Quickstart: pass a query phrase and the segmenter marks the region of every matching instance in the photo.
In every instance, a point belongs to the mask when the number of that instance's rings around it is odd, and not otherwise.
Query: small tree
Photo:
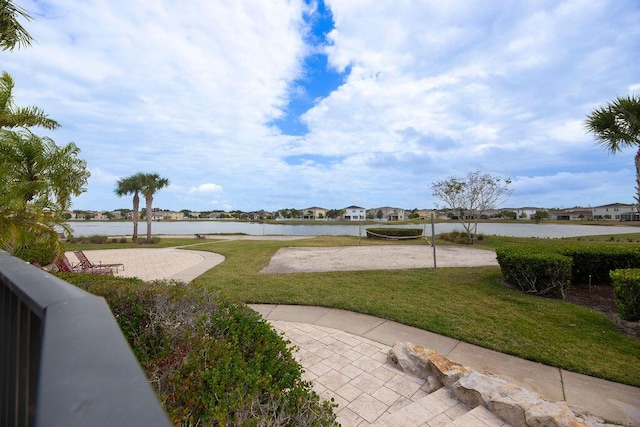
[[[533,218],[536,223],[540,223],[542,220],[547,219],[549,218],[549,214],[547,211],[543,210],[536,210],[535,214]]]
[[[477,230],[478,220],[485,211],[504,201],[511,193],[508,187],[512,180],[493,176],[479,171],[469,172],[466,177],[450,177],[446,180],[433,182],[431,188],[433,196],[443,202],[446,207],[460,214],[458,218],[469,238],[469,242],[473,243]]]

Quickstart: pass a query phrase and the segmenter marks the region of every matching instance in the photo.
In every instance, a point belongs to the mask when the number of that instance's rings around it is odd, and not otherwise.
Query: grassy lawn
[[[198,244],[204,241],[200,239],[190,238],[161,238],[158,243],[152,244],[144,244],[145,236],[139,238],[139,243],[132,243],[129,238],[127,243],[75,243],[62,242],[66,251],[79,250],[90,250],[113,249],[118,249],[139,248],[144,249],[163,248],[181,246]]]
[[[196,279],[195,284],[209,288],[221,289],[225,294],[248,303],[270,303],[315,305],[345,309],[389,319],[495,350],[569,370],[640,387],[640,340],[624,335],[603,315],[595,311],[560,301],[531,296],[503,287],[499,282],[500,267],[420,269],[282,274],[263,274],[259,272],[279,248],[298,246],[335,246],[358,245],[356,237],[320,237],[295,241],[255,241],[209,242],[192,248],[220,253],[226,257],[225,262]],[[638,244],[640,234],[619,236],[609,236],[563,239],[571,242],[623,244]],[[557,240],[507,238],[491,236],[476,247],[493,248],[530,241],[557,243]],[[426,244],[424,240],[397,242],[384,242],[362,239],[360,244]]]

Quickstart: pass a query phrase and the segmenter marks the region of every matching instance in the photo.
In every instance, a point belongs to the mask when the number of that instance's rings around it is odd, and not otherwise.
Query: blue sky
[[[476,170],[511,179],[513,193],[506,206],[569,207],[633,201],[635,176],[632,149],[611,156],[584,131],[585,115],[619,95],[640,94],[640,5],[636,0],[432,1],[327,0],[323,2],[290,0],[183,1],[65,0],[15,0],[35,18],[25,25],[37,42],[29,48],[0,53],[0,66],[14,77],[16,105],[38,105],[63,126],[55,131],[35,130],[61,144],[74,141],[92,173],[86,193],[74,200],[73,208],[103,210],[130,206],[131,200],[113,195],[116,179],[140,172],[157,172],[170,179],[171,185],[157,194],[153,206],[177,210],[249,210],[312,207],[341,208],[354,204],[369,208],[387,205],[405,208],[432,208],[438,204],[429,191],[430,183]]]

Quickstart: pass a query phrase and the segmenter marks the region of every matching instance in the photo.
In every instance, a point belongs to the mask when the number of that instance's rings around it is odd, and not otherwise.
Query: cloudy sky
[[[14,96],[17,106],[37,105],[62,124],[60,130],[35,132],[52,137],[59,145],[72,141],[78,144],[92,174],[85,194],[75,199],[73,209],[107,210],[130,206],[131,200],[113,195],[116,179],[140,172],[158,172],[172,183],[157,194],[153,206],[176,210],[249,210],[311,207],[342,208],[353,204],[369,208],[387,205],[404,208],[429,208],[439,205],[428,187],[432,182],[476,170],[511,179],[513,194],[505,206],[568,207],[634,201],[633,149],[611,156],[584,129],[584,117],[595,108],[620,95],[640,94],[640,3],[636,0],[444,0],[266,0],[13,0],[35,18],[25,25],[36,41],[31,48],[0,52],[0,69],[10,72],[16,83]]]

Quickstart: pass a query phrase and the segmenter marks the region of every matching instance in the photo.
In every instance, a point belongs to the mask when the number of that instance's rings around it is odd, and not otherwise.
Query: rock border
[[[405,372],[426,380],[427,390],[430,393],[444,386],[448,388],[458,400],[472,407],[482,405],[504,421],[514,427],[598,427],[611,425],[579,408],[570,408],[566,401],[553,402],[532,391],[497,377],[479,373],[468,367],[452,361],[435,351],[410,342],[395,342],[388,354],[388,360]]]

